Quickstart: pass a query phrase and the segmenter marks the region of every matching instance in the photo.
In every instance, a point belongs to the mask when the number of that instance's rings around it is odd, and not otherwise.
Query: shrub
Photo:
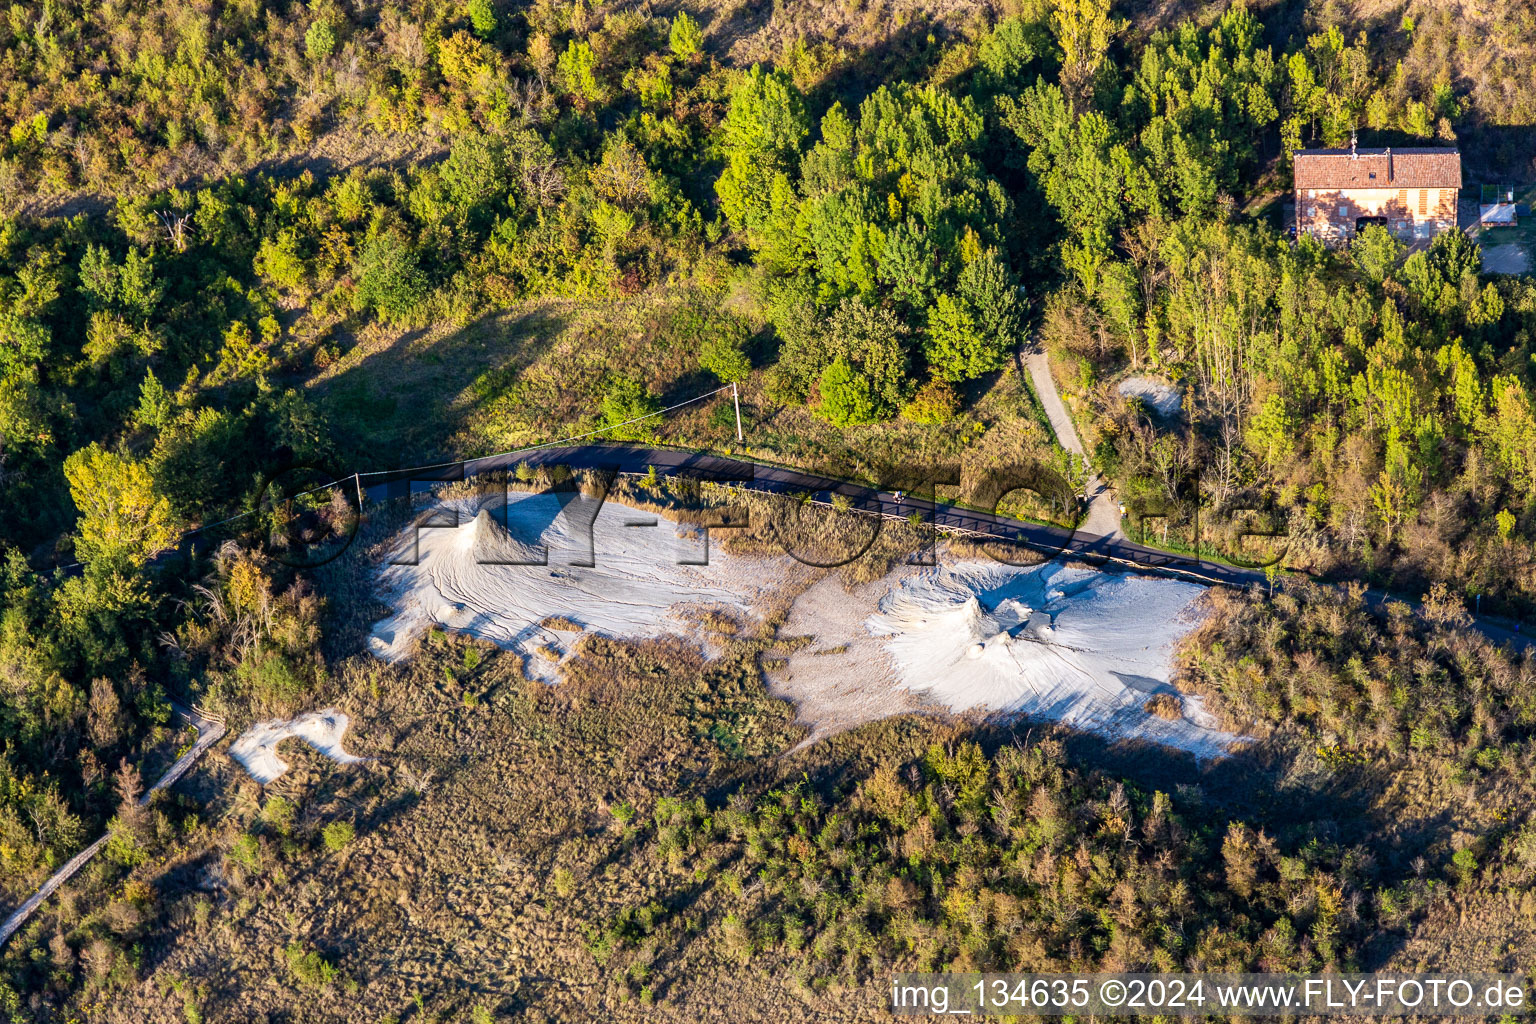
[[[300,243],[297,229],[286,229],[273,238],[265,238],[261,241],[255,261],[255,270],[278,288],[295,291],[303,284],[307,274],[306,266],[300,250]]]
[[[1456,851],[1452,857],[1452,864],[1458,880],[1464,885],[1468,885],[1475,879],[1478,866],[1476,856],[1470,848],[1463,848]]]
[[[728,383],[742,380],[750,373],[751,364],[738,338],[726,335],[714,335],[704,340],[700,353],[700,365],[723,383]]]
[[[572,40],[557,62],[557,80],[566,92],[587,102],[599,100],[601,93],[595,75],[596,60],[589,43]]]
[[[336,979],[338,972],[336,967],[330,963],[315,950],[306,950],[300,942],[292,942],[284,949],[284,957],[290,973],[301,988],[326,988]]]
[[[355,299],[360,307],[370,309],[384,318],[397,321],[407,320],[415,314],[428,291],[426,280],[413,247],[396,232],[386,231],[374,237],[364,246],[358,261],[359,282]]]
[[[328,824],[322,831],[323,840],[327,849],[332,852],[339,852],[351,843],[355,836],[354,826],[347,822],[338,821]]]
[[[281,835],[287,835],[291,830],[296,813],[296,809],[292,802],[280,796],[275,796],[270,798],[262,809],[262,820]]]
[[[851,368],[847,360],[840,356],[823,372],[818,387],[821,401],[815,410],[818,416],[839,427],[874,423],[879,420],[868,380]]]
[[[672,23],[669,34],[669,45],[673,54],[680,58],[687,59],[699,53],[702,46],[703,34],[697,22],[685,12],[680,12]]]
[[[108,860],[125,868],[135,867],[148,859],[148,853],[141,844],[134,830],[115,817],[109,825],[109,838],[104,852]]]
[[[255,837],[248,834],[242,834],[231,847],[229,855],[232,860],[247,870],[253,872],[259,870],[261,863],[261,855],[260,846]]]
[[[308,690],[304,680],[297,675],[288,659],[281,654],[274,652],[259,652],[242,661],[237,667],[235,676],[246,688],[253,700],[265,705],[288,705],[299,699]]]
[[[647,429],[643,424],[629,421],[639,420],[660,410],[660,405],[646,386],[630,377],[616,374],[609,378],[601,404],[601,411],[604,423],[613,428],[609,436],[619,440],[637,440],[647,435]]]
[[[953,387],[945,381],[936,379],[930,381],[921,388],[902,410],[903,416],[914,422],[932,425],[947,422],[958,413],[960,406],[959,399]]]
[[[163,427],[170,421],[173,411],[173,404],[170,396],[157,376],[149,369],[141,385],[139,405],[134,420],[140,427],[159,428]]]
[[[327,19],[319,19],[312,23],[305,34],[305,46],[307,55],[311,61],[318,63],[328,59],[334,51],[337,41],[337,34]]]
[[[483,38],[488,37],[494,33],[498,25],[498,21],[492,0],[469,0],[466,10],[475,34]]]
[[[1161,693],[1153,696],[1146,701],[1143,707],[1144,711],[1157,717],[1172,721],[1182,718],[1183,714],[1182,702],[1177,696],[1166,693]]]
[[[721,932],[726,953],[730,958],[743,965],[749,962],[754,952],[753,944],[748,926],[743,919],[734,913],[726,915],[721,928]]]
[[[488,208],[495,202],[504,198],[508,188],[503,149],[496,141],[482,134],[466,134],[455,138],[448,157],[440,167],[441,182],[449,198],[457,209],[467,214],[478,208]]]
[[[855,299],[847,299],[832,313],[823,335],[823,348],[827,362],[841,356],[867,382],[875,419],[884,419],[899,410],[911,393],[912,387],[906,350],[907,327],[889,308],[869,306]]]

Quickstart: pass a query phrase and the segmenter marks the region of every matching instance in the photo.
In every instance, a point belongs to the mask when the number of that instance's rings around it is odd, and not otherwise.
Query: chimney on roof
[[[1387,181],[1390,185],[1393,180],[1393,166],[1392,155],[1390,145],[1385,150],[1387,166]]]
[[[1357,140],[1357,135],[1356,131],[1352,129],[1351,138],[1351,160],[1359,159],[1358,158],[1356,150]]]

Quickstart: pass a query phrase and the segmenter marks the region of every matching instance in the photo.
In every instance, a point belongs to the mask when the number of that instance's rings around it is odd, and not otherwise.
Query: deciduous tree
[[[81,516],[77,522],[78,548],[83,561],[123,567],[141,566],[149,557],[171,545],[177,534],[177,525],[168,500],[156,493],[153,479],[144,464],[93,444],[70,455],[63,465],[73,501]]]

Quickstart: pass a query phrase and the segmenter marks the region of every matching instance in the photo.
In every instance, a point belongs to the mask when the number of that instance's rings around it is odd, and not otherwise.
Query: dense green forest
[[[1169,513],[1176,543],[1231,555],[1239,509],[1289,530],[1288,568],[1438,597],[1449,630],[1464,596],[1516,616],[1536,605],[1536,279],[1483,273],[1478,243],[1455,231],[1411,252],[1378,230],[1337,251],[1284,235],[1290,151],[1312,145],[1459,145],[1469,184],[1536,181],[1536,15],[1516,1],[1469,13],[1430,3],[1180,3],[1176,18],[1108,0],[1022,0],[935,10],[884,0],[749,9],[577,3],[203,4],[13,3],[0,30],[0,708],[0,895],[14,901],[114,820],[113,864],[127,873],[196,824],[133,813],[134,765],[176,751],[169,696],[213,697],[237,713],[287,707],[324,688],[350,649],[320,584],[208,533],[171,558],[180,537],[248,507],[273,469],[304,462],[348,472],[486,452],[505,437],[440,430],[432,448],[383,451],[366,436],[371,406],[323,380],[368,338],[382,345],[540,310],[611,310],[666,303],[673,357],[640,361],[621,330],[586,330],[573,376],[483,345],[461,403],[518,424],[517,442],[619,423],[723,382],[741,382],[748,416],[797,416],[774,457],[861,456],[921,444],[963,455],[1035,428],[1030,398],[1013,396],[1016,351],[1034,339],[1048,347],[1099,469],[1138,516]],[[1373,880],[1348,845],[1274,847],[1233,819],[1183,830],[1170,803],[1061,764],[1049,748],[989,755],[960,748],[873,770],[868,781],[809,797],[774,779],[730,811],[669,809],[668,844],[733,843],[775,896],[775,916],[742,926],[741,953],[805,943],[853,973],[881,951],[925,949],[925,963],[1064,963],[1089,945],[1126,963],[1346,964],[1369,929],[1428,898],[1422,876]],[[1529,723],[1518,662],[1493,664],[1489,684],[1446,638],[1415,639],[1431,663],[1375,664],[1371,638],[1311,627],[1326,656],[1237,642],[1317,611],[1232,610],[1220,650],[1262,649],[1263,669],[1213,653],[1195,672],[1233,721],[1302,730],[1341,754],[1439,752],[1447,773],[1515,771]],[[97,969],[61,965],[41,1003],[42,945],[5,951],[16,1019],[131,980],[130,936],[98,920],[64,946],[108,942]],[[1035,950],[1007,950],[1022,894],[982,879],[1049,849],[1055,881],[1137,923],[1062,925]],[[1185,389],[1187,417],[1169,423],[1114,390],[1126,373],[1158,375]],[[703,417],[642,432],[680,443],[730,444],[724,420]],[[1248,924],[1228,951],[1207,950],[1201,926],[1239,916]],[[1347,901],[1371,890],[1396,909],[1372,918]],[[874,834],[919,835],[910,854],[864,841]],[[898,864],[942,850],[918,879]],[[806,886],[822,857],[844,874]],[[1136,829],[1150,837],[1141,855],[1120,845]],[[1524,839],[1506,871],[1528,873]],[[1314,658],[1283,694],[1277,680]]]

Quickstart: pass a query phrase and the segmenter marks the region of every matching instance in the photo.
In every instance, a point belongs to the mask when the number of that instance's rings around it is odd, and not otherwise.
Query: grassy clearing
[[[768,396],[762,326],[710,288],[648,293],[610,301],[548,301],[468,325],[402,334],[371,326],[347,352],[316,375],[309,387],[331,423],[345,456],[375,469],[448,457],[471,457],[581,433],[599,427],[604,383],[616,372],[640,381],[665,406],[719,388],[720,382],[698,366],[699,345],[711,332],[727,329],[747,332],[758,368],[740,385],[746,445],[736,443],[734,410],[728,393],[648,423],[642,439],[744,453],[772,461],[845,475],[889,477],[893,468],[959,463],[971,477],[999,467],[1038,460],[1055,466],[1054,441],[1033,412],[1034,402],[1013,366],[973,386],[965,409],[951,422],[927,426],[899,419],[866,427],[836,428],[815,417],[803,405],[778,403]]]
[[[365,329],[350,349],[315,375],[308,385],[312,396],[326,415],[344,452],[365,462],[367,468],[389,468],[458,453],[451,441],[472,412],[475,382],[488,372],[517,373],[536,361],[563,328],[570,311],[557,303],[542,303],[512,313],[484,318],[467,326],[446,325],[403,333],[375,324]]]

